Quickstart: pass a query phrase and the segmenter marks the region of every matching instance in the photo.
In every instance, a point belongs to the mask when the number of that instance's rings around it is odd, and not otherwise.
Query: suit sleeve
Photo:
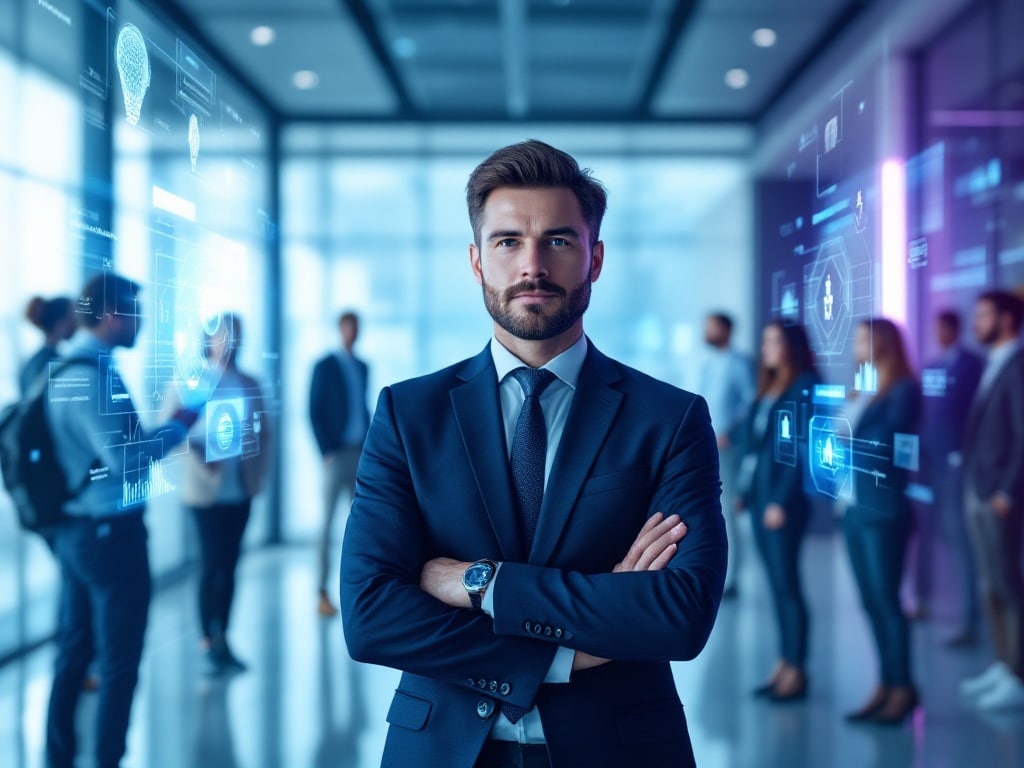
[[[1024,475],[1024,356],[1018,354],[1013,361],[1012,381],[1015,382],[1009,394],[1009,412],[1007,416],[1006,427],[1012,434],[1011,449],[1007,458],[1006,467],[997,489],[1010,498],[1015,506],[1021,505],[1024,501],[1020,496]]]
[[[314,368],[310,387],[309,410],[309,417],[317,444],[322,455],[332,451],[332,438],[329,434],[323,418],[326,408],[326,400],[328,393],[325,378],[325,365],[319,361]]]
[[[350,655],[356,660],[386,666],[462,686],[472,686],[472,679],[482,676],[509,682],[512,690],[504,699],[518,706],[530,707],[556,653],[555,646],[519,637],[502,637],[494,633],[490,616],[447,606],[419,587],[420,572],[428,556],[428,538],[409,472],[407,458],[395,420],[389,388],[381,393],[359,466],[355,498],[346,527],[341,568],[341,600],[344,632]]]
[[[703,649],[714,623],[724,583],[727,543],[721,510],[717,447],[706,404],[702,398],[695,398],[678,426],[662,468],[661,478],[647,513],[679,514],[689,530],[666,569],[655,572],[587,574],[506,561],[494,590],[496,633],[511,637],[523,637],[529,622],[562,628],[562,637],[535,635],[540,640],[611,659],[628,661],[692,659]]]

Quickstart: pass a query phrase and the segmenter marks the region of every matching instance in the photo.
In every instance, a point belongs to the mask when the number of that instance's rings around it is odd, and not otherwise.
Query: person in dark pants
[[[736,440],[744,452],[740,470],[741,507],[749,510],[755,542],[765,568],[774,603],[780,646],[780,657],[768,681],[754,692],[780,703],[800,699],[806,695],[807,681],[805,670],[809,628],[808,610],[802,591],[799,562],[801,546],[810,516],[810,505],[803,489],[804,456],[799,443],[805,439],[809,400],[818,378],[807,336],[802,326],[775,321],[765,327],[762,336],[760,369],[757,396]]]
[[[235,589],[235,575],[243,537],[250,515],[253,497],[261,491],[268,466],[271,427],[258,381],[238,368],[237,358],[243,337],[241,319],[234,313],[225,313],[212,325],[217,329],[204,337],[204,349],[208,363],[217,370],[218,383],[205,410],[205,417],[192,428],[188,438],[189,448],[181,487],[182,501],[189,508],[198,533],[201,563],[198,600],[204,659],[203,672],[209,677],[230,671],[242,671],[247,667],[232,651],[226,638]],[[166,399],[170,411],[178,405],[173,394]]]
[[[48,710],[46,741],[49,768],[71,768],[76,755],[75,710],[90,661],[96,656],[101,680],[96,707],[96,765],[100,768],[116,768],[124,755],[132,701],[138,675],[151,592],[146,526],[142,518],[144,499],[129,503],[125,489],[125,468],[139,462],[141,446],[146,446],[146,456],[157,461],[153,446],[178,444],[197,416],[194,410],[182,408],[155,433],[141,433],[135,409],[111,357],[114,347],[133,347],[138,333],[138,314],[120,314],[123,308],[136,306],[139,285],[108,272],[87,282],[80,300],[84,338],[75,345],[70,357],[96,360],[64,368],[47,404],[47,414],[59,463],[73,488],[91,477],[87,488],[64,506],[69,520],[57,528],[53,542],[60,565],[63,624],[59,628],[54,675]]]
[[[59,344],[72,338],[78,326],[74,305],[71,299],[66,297],[56,297],[49,300],[36,296],[29,303],[26,308],[26,318],[44,334],[44,345],[24,363],[19,373],[19,392],[22,397],[28,394],[32,386],[51,363],[61,357],[58,348]]]
[[[355,355],[353,349],[359,334],[359,318],[354,312],[346,311],[339,316],[338,325],[341,341],[341,349],[322,358],[315,365],[312,376],[309,403],[309,416],[323,463],[324,515],[318,546],[318,614],[324,617],[333,617],[339,612],[329,597],[328,587],[331,533],[339,499],[345,493],[351,503],[354,496],[356,472],[370,420],[366,401],[369,370],[367,364]]]
[[[1022,568],[1022,539],[1024,535],[1024,351],[1019,338],[1024,320],[1024,304],[1018,297],[1004,291],[993,290],[980,295],[975,308],[974,329],[978,341],[989,349],[985,369],[970,410],[964,441],[964,474],[968,523],[996,658],[985,672],[962,683],[961,692],[983,711],[1024,710],[1024,572]]]
[[[905,495],[907,475],[896,459],[895,448],[898,435],[909,435],[917,428],[921,407],[921,391],[909,365],[899,328],[889,320],[878,318],[862,323],[856,331],[855,348],[858,365],[872,365],[877,373],[877,392],[852,392],[848,413],[853,441],[852,498],[847,500],[843,525],[850,561],[863,606],[868,616],[880,659],[881,682],[867,703],[846,717],[852,722],[867,721],[888,724],[900,724],[918,704],[918,692],[912,681],[909,626],[901,607],[899,593],[912,521],[909,499]]]
[[[918,612],[926,612],[932,586],[933,560],[932,551],[936,530],[941,534],[947,545],[958,590],[959,628],[945,643],[952,648],[974,645],[979,612],[974,564],[965,520],[962,462],[962,447],[968,412],[984,367],[981,358],[960,344],[960,316],[951,310],[938,313],[935,328],[942,354],[925,366],[925,376],[932,379],[932,384],[924,387],[923,414],[921,429],[922,463],[926,479],[933,491],[933,505],[916,508],[921,510],[917,523],[914,581]]]

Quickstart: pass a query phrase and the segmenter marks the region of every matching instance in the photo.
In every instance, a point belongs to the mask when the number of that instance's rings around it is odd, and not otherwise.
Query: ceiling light
[[[777,42],[777,35],[774,29],[763,27],[755,30],[752,35],[752,40],[756,46],[764,48],[772,47]]]
[[[297,89],[304,90],[314,89],[318,85],[319,77],[316,72],[309,70],[299,70],[293,74],[292,79],[294,85]]]
[[[749,82],[749,75],[746,69],[738,68],[734,68],[727,71],[725,75],[725,81],[728,87],[735,89],[741,89],[746,87]]]
[[[273,43],[276,35],[275,30],[271,27],[263,25],[255,27],[250,31],[250,39],[252,43],[257,46],[267,46]]]

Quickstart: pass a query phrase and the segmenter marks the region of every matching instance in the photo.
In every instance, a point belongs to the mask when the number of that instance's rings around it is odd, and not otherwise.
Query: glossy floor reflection
[[[360,768],[378,765],[386,731],[384,719],[398,673],[351,662],[345,651],[339,619],[321,620],[315,614],[314,555],[305,549],[288,548],[254,553],[243,559],[233,635],[237,653],[250,664],[250,671],[225,681],[208,682],[200,674],[192,584],[161,592],[154,604],[125,765],[135,768],[322,768]],[[952,617],[944,604],[934,605],[931,619],[915,627],[915,665],[926,705],[905,727],[885,729],[844,724],[841,715],[867,698],[876,680],[867,631],[851,582],[841,541],[815,536],[804,555],[813,622],[810,699],[803,703],[778,707],[751,698],[750,691],[769,670],[775,644],[766,595],[758,564],[747,557],[738,598],[724,604],[709,646],[697,661],[675,667],[700,768],[867,767],[1024,766],[1024,716],[982,717],[965,707],[956,694],[958,680],[981,669],[988,659],[985,643],[965,653],[946,650],[940,643],[952,630]],[[43,732],[53,650],[46,648],[0,670],[0,765],[33,768],[43,765]],[[80,712],[83,725],[90,719],[88,695]]]

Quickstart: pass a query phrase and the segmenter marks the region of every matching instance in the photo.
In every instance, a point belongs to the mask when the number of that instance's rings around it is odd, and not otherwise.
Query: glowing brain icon
[[[144,38],[139,29],[130,23],[121,28],[117,38],[115,50],[116,63],[120,76],[126,116],[129,123],[133,125],[137,124],[141,113],[142,103],[150,83],[151,73],[149,57]]]

